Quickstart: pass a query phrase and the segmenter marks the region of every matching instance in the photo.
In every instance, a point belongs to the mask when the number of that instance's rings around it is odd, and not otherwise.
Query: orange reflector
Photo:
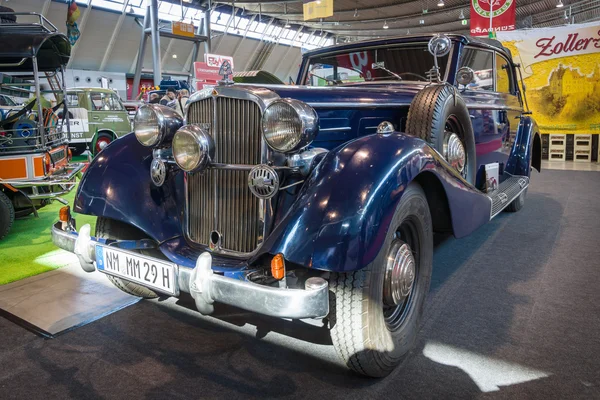
[[[72,158],[72,152],[70,148],[68,148],[68,160],[69,162]]]
[[[46,173],[49,173],[50,171],[51,165],[51,161],[49,156],[48,155],[44,155],[44,160],[45,166],[46,170],[45,168]]]
[[[70,218],[71,218],[70,211],[70,206],[65,206],[61,208],[60,207],[59,216],[59,220],[62,222],[69,222]]]
[[[283,255],[280,253],[276,255],[272,258],[271,265],[271,271],[272,275],[275,279],[280,280],[284,278],[285,274],[285,264]]]

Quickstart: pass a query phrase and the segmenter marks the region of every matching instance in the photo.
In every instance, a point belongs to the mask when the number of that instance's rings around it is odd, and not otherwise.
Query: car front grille
[[[256,249],[262,240],[263,230],[261,203],[249,190],[247,182],[249,171],[222,169],[210,169],[202,173],[192,173],[187,175],[188,201],[188,238],[194,242],[205,245],[210,242],[211,232],[216,231],[221,234],[221,248],[235,252],[248,253]],[[214,162],[225,164],[248,164],[253,165],[261,163],[261,147],[262,137],[260,125],[261,111],[258,105],[253,101],[240,99],[219,97],[204,99],[190,104],[187,119],[189,124],[201,124],[208,129],[214,140],[216,149]]]

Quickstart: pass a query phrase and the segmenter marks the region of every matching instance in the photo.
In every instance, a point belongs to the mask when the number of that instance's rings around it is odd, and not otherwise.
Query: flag
[[[329,17],[333,15],[333,0],[318,0],[316,1],[312,1],[308,3],[303,4],[303,13],[304,21],[319,18],[324,18]]]
[[[80,11],[75,1],[73,0],[68,0],[68,3],[67,24],[75,24],[80,15]]]
[[[66,25],[67,27],[67,35],[71,44],[74,45],[80,36],[80,32],[77,25],[76,21],[80,15],[80,11],[77,5],[74,0],[68,0],[68,8]]]
[[[516,0],[471,0],[470,21],[470,30],[471,36],[484,36],[493,37],[496,32],[515,30],[516,8]],[[490,15],[492,18],[492,24],[490,30]]]

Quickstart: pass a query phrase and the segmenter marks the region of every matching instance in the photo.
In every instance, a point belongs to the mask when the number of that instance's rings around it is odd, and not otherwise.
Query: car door
[[[505,164],[517,129],[522,108],[515,89],[515,81],[511,64],[504,57],[494,50],[467,46],[462,51],[460,66],[471,68],[474,72],[475,79],[465,87],[459,88],[469,110],[475,137],[477,160],[478,166],[493,163]]]
[[[97,91],[90,91],[90,130],[93,132],[104,130],[111,131],[119,136],[129,131],[129,120],[124,107],[115,94],[111,92]]]

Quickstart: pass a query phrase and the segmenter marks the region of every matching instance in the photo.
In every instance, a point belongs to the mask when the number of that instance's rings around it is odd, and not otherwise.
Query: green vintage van
[[[69,113],[71,137],[70,146],[73,150],[73,155],[79,155],[89,148],[94,156],[114,140],[123,135],[131,132],[131,125],[127,111],[116,93],[112,89],[94,88],[73,88],[67,90],[67,104]]]

